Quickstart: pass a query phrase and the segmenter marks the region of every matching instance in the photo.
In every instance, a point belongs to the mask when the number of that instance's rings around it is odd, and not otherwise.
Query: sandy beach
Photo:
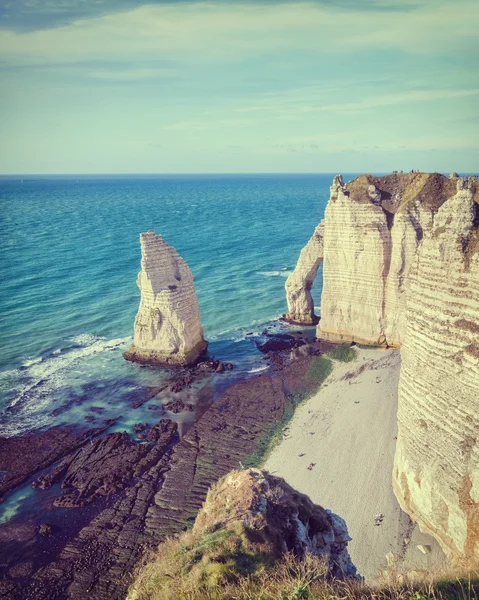
[[[351,363],[335,362],[334,370],[317,393],[298,408],[282,442],[274,449],[265,466],[268,471],[284,478],[291,485],[309,496],[315,502],[345,518],[352,541],[349,546],[351,557],[360,574],[371,584],[386,565],[386,554],[392,552],[396,557],[398,570],[435,570],[444,563],[445,557],[436,541],[429,535],[422,534],[401,510],[392,490],[391,479],[397,432],[396,418],[398,381],[400,368],[400,354],[397,350],[357,349],[357,358]],[[419,544],[429,546],[431,551],[425,554],[418,549]]]

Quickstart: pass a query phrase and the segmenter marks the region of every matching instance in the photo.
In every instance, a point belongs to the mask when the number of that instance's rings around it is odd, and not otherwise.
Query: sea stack
[[[323,244],[324,224],[323,220],[317,227],[307,244],[302,250],[295,269],[289,276],[285,285],[288,307],[288,312],[285,316],[285,319],[293,323],[308,325],[317,323],[317,318],[314,313],[314,304],[311,293],[311,289],[315,280],[319,266],[323,259]]]
[[[207,343],[203,337],[203,329],[201,325],[198,301],[194,286],[194,277],[189,267],[182,257],[158,235],[153,230],[139,235],[142,253],[141,266],[137,281],[141,294],[140,306],[135,320],[133,345],[122,355],[129,361],[153,365],[174,365],[181,366],[194,364],[207,348]]]

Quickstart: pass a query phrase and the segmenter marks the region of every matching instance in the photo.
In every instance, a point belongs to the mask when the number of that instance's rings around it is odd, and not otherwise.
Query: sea
[[[159,384],[166,375],[165,369],[140,366],[123,360],[122,354],[132,341],[133,325],[140,298],[136,280],[140,265],[139,233],[152,229],[163,237],[187,261],[194,275],[202,322],[212,357],[235,364],[231,375],[216,377],[224,382],[244,374],[258,372],[266,368],[256,345],[266,327],[271,331],[285,329],[277,320],[287,309],[284,286],[304,246],[324,214],[333,174],[279,175],[7,176],[0,178],[0,240],[2,285],[0,291],[2,346],[0,354],[0,436],[9,437],[57,425],[87,424],[98,419],[118,418],[112,430],[131,430],[135,423],[148,419],[148,406],[132,412],[131,403]],[[319,273],[312,295],[319,311],[322,278]]]

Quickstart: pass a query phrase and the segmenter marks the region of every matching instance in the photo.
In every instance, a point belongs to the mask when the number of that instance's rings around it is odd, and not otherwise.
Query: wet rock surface
[[[192,412],[194,409],[194,405],[187,403],[180,399],[175,400],[170,402],[165,405],[165,410],[172,412],[175,414],[185,411]]]
[[[276,334],[266,334],[267,340],[264,342],[258,341],[256,344],[259,350],[264,353],[277,352],[288,350],[302,346],[306,344],[306,342],[298,337],[288,334],[274,333]]]
[[[44,431],[32,433],[12,438],[0,438],[0,495],[4,494],[18,486],[36,472],[50,465],[105,431],[111,426],[114,421],[107,421],[102,427],[90,429],[76,429],[69,427],[57,427]]]
[[[0,527],[0,541],[4,537],[9,543],[0,550],[0,594],[13,599],[57,600],[64,599],[110,599],[123,597],[135,566],[147,548],[153,548],[167,536],[184,530],[194,519],[211,485],[253,453],[261,436],[281,418],[286,404],[286,394],[301,387],[310,363],[310,354],[320,351],[315,346],[303,344],[280,353],[270,352],[269,357],[277,357],[279,366],[273,372],[238,382],[226,389],[219,402],[198,412],[199,418],[180,440],[175,424],[165,418],[152,424],[140,423],[136,426],[136,440],[126,433],[116,432],[92,438],[92,429],[84,439],[62,445],[63,451],[47,455],[52,467],[41,473],[33,485],[53,496],[51,514],[61,511],[65,513],[58,521],[60,528],[46,515],[42,515],[45,524],[51,522],[53,535],[33,524],[25,529],[27,524],[10,522]],[[10,572],[11,567],[28,562],[32,564],[31,575],[23,576],[20,566],[14,578]],[[175,373],[174,379],[188,385],[187,369]],[[292,353],[307,349],[301,360],[291,360]],[[187,402],[175,398],[174,406],[187,408]],[[48,431],[42,440],[48,442]]]
[[[51,525],[45,523],[41,523],[39,527],[39,532],[41,536],[46,537],[52,536],[54,533],[54,531]]]

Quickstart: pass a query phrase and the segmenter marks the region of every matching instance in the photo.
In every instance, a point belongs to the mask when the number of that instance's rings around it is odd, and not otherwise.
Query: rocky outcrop
[[[123,356],[130,361],[156,365],[185,365],[194,363],[206,350],[207,344],[203,337],[198,302],[194,286],[194,278],[187,264],[177,253],[174,248],[168,245],[160,235],[155,235],[154,231],[139,234],[142,252],[141,270],[136,281],[141,293],[140,306],[135,320],[133,345]]]
[[[449,555],[467,562],[479,561],[479,218],[479,206],[474,202],[472,185],[468,181],[458,180],[458,192],[440,207],[430,228],[426,228],[409,276],[404,341],[401,348],[402,366],[399,388],[398,437],[393,478],[394,489],[401,506],[426,531],[434,535]]]
[[[136,578],[130,588],[127,600],[138,600],[146,598],[165,599],[181,597],[209,598],[213,595],[228,598],[250,598],[263,597],[274,598],[299,597],[297,591],[301,590],[301,597],[309,597],[307,579],[298,574],[314,573],[316,582],[322,581],[325,592],[325,582],[358,577],[347,550],[347,544],[350,539],[345,522],[338,516],[312,503],[309,498],[290,487],[284,480],[259,469],[231,470],[207,491],[206,499],[196,517],[192,530],[165,541],[136,573]],[[267,589],[251,585],[257,579],[267,582]],[[248,578],[247,589],[241,584]],[[277,573],[288,573],[286,579]],[[286,582],[291,576],[291,586]]]
[[[106,420],[101,427],[87,429],[78,427],[57,426],[47,430],[31,432],[21,436],[5,438],[0,436],[0,499],[5,494],[16,488],[35,473],[57,461],[86,444],[104,432],[114,424],[115,420]]]
[[[317,322],[317,318],[314,313],[314,303],[312,298],[311,291],[319,267],[323,259],[323,242],[324,222],[322,221],[317,227],[307,244],[302,250],[295,269],[289,276],[285,284],[288,307],[288,313],[284,315],[285,319],[293,323],[309,325]]]
[[[232,471],[224,477],[209,491],[205,502],[196,519],[192,534],[201,534],[207,527],[214,531],[220,529],[237,531],[239,523],[245,527],[249,537],[278,557],[284,553],[292,551],[297,556],[301,558],[307,553],[323,557],[329,566],[329,574],[339,578],[356,576],[356,570],[347,551],[347,546],[350,539],[346,524],[342,518],[312,502],[309,497],[296,491],[282,479],[260,469],[251,469],[243,471]]]

